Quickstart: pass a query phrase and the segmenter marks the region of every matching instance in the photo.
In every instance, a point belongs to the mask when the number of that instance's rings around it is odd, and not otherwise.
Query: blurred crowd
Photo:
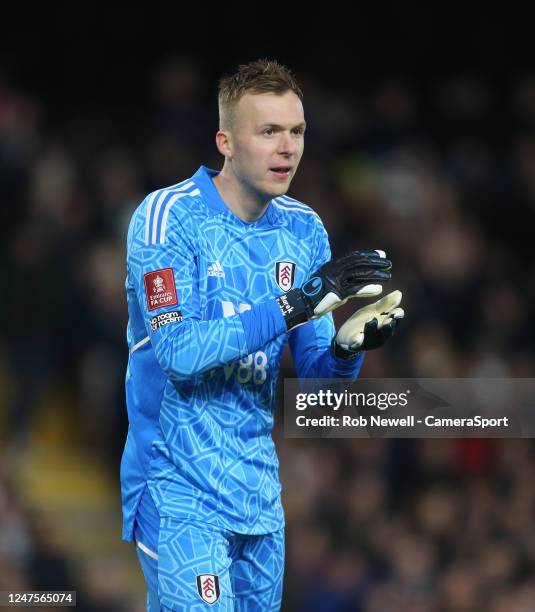
[[[394,262],[392,289],[402,289],[407,318],[389,345],[366,356],[363,377],[535,377],[535,327],[528,314],[535,305],[531,236],[535,222],[535,76],[525,72],[500,81],[478,74],[462,73],[421,80],[382,76],[334,91],[310,71],[300,70],[307,124],[304,157],[289,194],[311,205],[323,218],[335,257],[353,248],[382,248]],[[125,237],[130,215],[149,191],[187,178],[202,164],[218,169],[223,165],[213,140],[217,126],[216,86],[205,77],[200,62],[182,57],[169,57],[153,65],[145,93],[124,108],[81,101],[58,107],[0,75],[0,264],[6,298],[0,302],[3,333],[0,343],[1,431],[2,449],[24,449],[32,422],[43,400],[53,389],[65,389],[78,426],[79,445],[106,459],[111,473],[117,473],[126,431],[123,380],[126,362]],[[285,611],[524,612],[535,609],[535,488],[531,485],[535,459],[532,441],[438,440],[286,440],[278,424],[276,431],[288,524]],[[43,551],[55,546],[39,537],[39,521],[19,502],[5,454],[0,452],[0,590],[20,584],[42,585]],[[281,376],[292,376],[292,365],[286,354]],[[348,305],[334,314],[338,322],[352,311]]]
[[[76,609],[82,612],[144,612],[143,598],[129,588],[125,559],[115,556],[100,555],[94,558],[80,558],[73,555],[73,544],[67,538],[60,518],[39,508],[30,508],[23,501],[17,472],[7,472],[5,456],[0,456],[0,592],[49,591],[75,591]],[[67,609],[64,607],[32,607],[23,609],[54,611]]]
[[[281,471],[286,485],[284,499],[287,521],[286,610],[319,612],[529,612],[535,609],[535,531],[534,527],[535,493],[532,483],[535,458],[531,441],[474,439],[454,440],[324,440],[314,445],[308,441],[281,440]]]

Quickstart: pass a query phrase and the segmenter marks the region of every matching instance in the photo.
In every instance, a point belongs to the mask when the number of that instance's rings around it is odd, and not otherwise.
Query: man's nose
[[[278,152],[281,154],[285,154],[287,155],[294,154],[296,150],[296,144],[292,136],[289,132],[281,132],[279,140]]]

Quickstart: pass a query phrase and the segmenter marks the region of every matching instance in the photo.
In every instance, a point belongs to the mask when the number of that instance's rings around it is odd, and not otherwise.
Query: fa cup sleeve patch
[[[174,279],[173,268],[165,268],[144,274],[144,283],[148,309],[150,311],[160,308],[179,304]]]

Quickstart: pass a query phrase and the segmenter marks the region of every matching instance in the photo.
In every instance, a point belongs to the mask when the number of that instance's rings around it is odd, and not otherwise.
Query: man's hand
[[[327,262],[308,279],[301,288],[294,289],[278,298],[280,307],[290,329],[309,320],[322,316],[344,304],[348,299],[356,297],[370,297],[378,295],[382,292],[382,284],[389,281],[391,277],[391,261],[386,259],[384,251],[366,250],[368,251],[355,251],[344,257]]]
[[[333,343],[333,351],[335,355],[348,359],[355,358],[362,350],[370,350],[382,346],[393,334],[398,324],[404,316],[404,311],[400,306],[402,295],[401,291],[394,291],[373,304],[368,305],[356,311],[340,328]]]

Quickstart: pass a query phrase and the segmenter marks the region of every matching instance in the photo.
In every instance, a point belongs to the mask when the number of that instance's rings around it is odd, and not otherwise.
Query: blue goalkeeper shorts
[[[255,536],[238,534],[201,522],[186,522],[163,516],[159,522],[159,532],[157,538],[157,550],[152,550],[138,539],[136,550],[147,584],[147,612],[187,611],[192,612],[210,611],[263,612],[279,612],[281,604],[284,563],[284,529],[265,535]]]

